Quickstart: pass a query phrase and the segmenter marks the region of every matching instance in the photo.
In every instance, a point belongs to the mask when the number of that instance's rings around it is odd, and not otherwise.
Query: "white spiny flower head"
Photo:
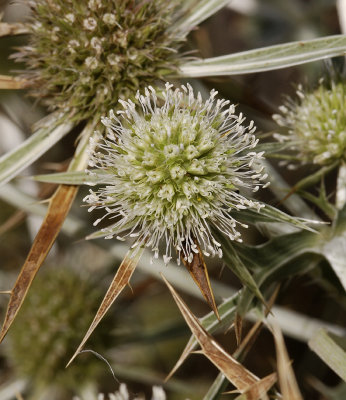
[[[306,162],[311,162],[321,165],[328,165],[338,160],[346,159],[346,85],[342,82],[336,83],[332,82],[328,88],[322,80],[319,86],[314,92],[304,92],[301,86],[298,87],[297,94],[297,102],[291,99],[287,99],[285,104],[279,108],[281,114],[276,114],[272,117],[279,125],[288,128],[288,135],[276,135],[277,139],[283,142],[288,142],[290,148],[296,152],[301,161]]]
[[[228,101],[216,99],[217,92],[212,89],[209,99],[203,101],[200,92],[196,97],[191,86],[174,89],[168,82],[159,97],[152,87],[147,88],[144,96],[137,92],[138,107],[131,101],[120,101],[124,109],[115,114],[111,111],[102,121],[107,129],[107,138],[100,138],[97,152],[92,153],[90,161],[91,174],[95,175],[97,183],[103,185],[96,191],[91,190],[84,200],[90,204],[89,211],[99,207],[106,211],[105,215],[93,224],[97,225],[105,217],[116,219],[114,224],[101,230],[103,236],[110,238],[115,236],[119,239],[129,236],[137,238],[133,246],[145,246],[151,248],[158,258],[160,241],[165,241],[166,248],[163,256],[165,263],[171,259],[172,247],[178,251],[178,263],[181,256],[190,263],[199,246],[205,255],[222,255],[220,244],[214,239],[211,228],[216,228],[233,240],[241,241],[238,225],[243,225],[232,217],[232,211],[250,208],[259,210],[263,205],[242,195],[239,191],[249,190],[255,192],[262,186],[268,186],[264,182],[267,177],[259,162],[263,157],[263,152],[254,151],[258,141],[254,135],[255,128],[252,121],[245,127],[243,114],[235,115],[235,106]],[[127,232],[122,238],[118,236],[120,232]]]

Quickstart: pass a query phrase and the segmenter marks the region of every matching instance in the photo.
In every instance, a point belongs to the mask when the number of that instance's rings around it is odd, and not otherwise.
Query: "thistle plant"
[[[97,225],[105,217],[118,220],[115,224],[101,230],[102,235],[109,239],[116,235],[119,240],[127,236],[138,238],[132,247],[150,247],[158,258],[160,242],[164,242],[165,249],[163,257],[166,264],[172,257],[172,247],[177,250],[179,263],[181,255],[189,264],[200,246],[205,256],[218,254],[222,258],[221,244],[213,237],[212,227],[216,228],[232,240],[242,241],[238,226],[248,227],[231,216],[232,210],[254,209],[259,211],[264,205],[247,197],[243,191],[255,192],[261,187],[266,187],[268,183],[260,161],[263,157],[263,152],[256,152],[257,139],[254,134],[255,129],[253,121],[245,126],[243,114],[235,115],[235,106],[228,101],[216,99],[217,92],[212,89],[209,99],[203,102],[200,92],[196,97],[190,84],[174,90],[168,82],[162,94],[164,100],[162,106],[156,92],[151,86],[145,90],[145,95],[137,94],[136,98],[141,105],[140,111],[132,101],[120,101],[124,109],[115,113],[111,111],[109,116],[101,120],[107,128],[107,138],[101,139],[97,149],[90,157],[89,167],[97,167],[90,172],[94,182],[104,185],[97,191],[90,190],[90,194],[84,199],[90,206],[89,211],[100,208],[107,212],[93,224]],[[129,231],[121,237],[117,235],[125,230]]]
[[[112,240],[97,243],[117,258],[121,250],[128,250],[76,354],[83,346],[112,304],[129,282],[138,263],[146,273],[152,274],[157,264],[146,270],[146,248],[152,250],[153,258],[163,255],[164,262],[170,264],[174,255],[188,268],[215,313],[201,318],[202,336],[224,326],[235,322],[237,339],[241,336],[241,318],[252,308],[263,314],[263,303],[269,304],[274,283],[322,268],[332,269],[334,281],[330,280],[330,286],[346,288],[345,263],[345,222],[346,184],[344,114],[345,93],[343,82],[328,87],[323,84],[314,92],[299,91],[298,102],[291,101],[282,108],[278,122],[289,130],[287,137],[292,157],[319,166],[316,175],[306,177],[312,185],[323,180],[326,173],[337,164],[339,171],[336,188],[313,187],[307,194],[299,181],[291,188],[276,169],[264,159],[263,154],[277,156],[278,143],[259,143],[253,123],[245,120],[227,100],[218,100],[214,90],[205,101],[190,88],[201,90],[204,99],[209,82],[193,80],[176,90],[168,84],[162,94],[159,89],[164,81],[174,81],[178,88],[185,79],[235,75],[273,70],[346,54],[346,35],[337,35],[255,49],[231,54],[206,59],[188,58],[182,47],[190,31],[228,4],[230,0],[123,0],[57,1],[32,0],[30,20],[22,25],[0,23],[0,36],[27,33],[27,45],[17,49],[14,59],[22,63],[16,76],[0,76],[0,89],[25,89],[39,103],[47,106],[48,115],[35,126],[32,135],[0,158],[0,185],[9,182],[68,134],[78,135],[75,153],[66,172],[36,178],[60,185],[50,200],[48,210],[34,198],[22,194],[17,181],[0,189],[1,198],[22,210],[46,215],[13,288],[1,288],[10,298],[0,336],[0,343],[11,326],[36,274],[61,228],[74,241],[76,237],[81,238],[92,229],[85,220],[75,216],[67,226],[62,226],[80,185],[87,183],[98,184],[84,200],[90,209],[97,209],[101,230],[87,237],[134,238],[130,249]],[[242,291],[234,293],[225,277],[226,292],[218,292],[221,303],[218,309],[213,298],[204,256],[222,256],[222,264],[230,268],[243,284]],[[53,303],[65,289],[53,287],[55,276],[30,291],[38,295],[42,292]],[[244,229],[249,223],[272,235],[257,236],[262,245],[251,245]],[[269,204],[253,199],[252,194],[267,185],[270,180],[275,199],[263,192]],[[310,228],[300,217],[316,219],[327,217],[331,225],[316,226],[320,234]],[[49,324],[58,309],[46,315],[43,338],[57,333]],[[222,375],[211,389],[213,398],[223,391],[226,376],[221,369]],[[30,370],[46,365],[42,375],[47,382],[49,366],[34,356]],[[75,328],[76,321],[68,314],[68,321],[77,336],[88,328],[84,324]],[[67,359],[63,360],[53,348],[52,362],[64,369]],[[84,317],[95,312],[88,307],[89,291],[83,294]],[[193,337],[179,363],[197,346]],[[67,313],[70,300],[65,298],[57,307]],[[230,96],[225,77],[220,97]],[[45,303],[31,304],[31,308],[42,313]],[[281,222],[292,224],[296,230],[289,234]],[[25,342],[20,351],[25,354],[34,347]],[[291,215],[269,205],[280,203]],[[41,344],[37,330],[30,343]],[[174,265],[175,277],[186,271]],[[191,294],[182,283],[184,276],[176,284]],[[204,351],[205,356],[215,357],[215,351]],[[30,330],[28,319],[20,324]],[[74,349],[74,339],[65,338]],[[61,158],[66,159],[72,153],[66,151]],[[25,307],[25,315],[34,315]],[[210,29],[205,25],[202,35]],[[247,98],[239,102],[250,104]],[[40,378],[33,373],[33,381]],[[216,281],[212,286],[219,289]]]
[[[287,142],[290,148],[295,151],[296,155],[301,162],[310,162],[321,166],[333,164],[336,161],[345,161],[346,147],[346,87],[344,82],[331,82],[330,87],[322,80],[318,88],[311,92],[305,91],[301,85],[297,89],[297,101],[290,98],[286,100],[285,104],[280,107],[281,114],[275,114],[273,117],[278,124],[288,130],[288,135],[281,134],[276,136],[280,141]]]

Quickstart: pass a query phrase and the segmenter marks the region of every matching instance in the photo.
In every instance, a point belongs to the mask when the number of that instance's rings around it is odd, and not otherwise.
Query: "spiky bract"
[[[85,199],[91,206],[89,210],[96,208],[104,208],[107,216],[116,219],[116,223],[101,231],[101,235],[110,238],[117,235],[122,231],[129,230],[125,236],[138,237],[134,246],[146,246],[151,248],[157,258],[161,239],[165,241],[164,261],[168,262],[171,257],[171,246],[178,251],[178,261],[181,255],[191,261],[194,252],[198,251],[197,243],[206,255],[222,254],[219,243],[214,239],[211,229],[211,224],[233,240],[241,241],[236,221],[231,214],[232,210],[251,208],[260,209],[262,205],[245,197],[238,192],[248,189],[256,192],[267,175],[262,174],[263,167],[258,164],[264,152],[256,153],[254,149],[258,141],[253,134],[255,129],[252,121],[246,128],[243,116],[234,114],[235,107],[225,100],[216,100],[217,92],[213,90],[205,103],[199,93],[196,98],[190,85],[174,90],[170,84],[166,84],[166,90],[161,93],[164,99],[161,108],[154,88],[146,89],[145,96],[136,93],[142,107],[138,112],[134,102],[120,101],[125,109],[102,120],[108,131],[107,139],[101,139],[98,151],[92,154],[89,165],[97,168],[90,172],[96,174],[98,183],[105,185],[95,192],[91,191]]]
[[[30,71],[23,74],[31,87],[30,93],[43,100],[53,109],[72,110],[77,120],[88,118],[95,115],[102,115],[115,106],[115,99],[128,98],[139,89],[175,71],[179,60],[176,52],[182,37],[181,33],[176,36],[166,31],[175,19],[175,9],[178,1],[152,0],[148,1],[136,0],[91,0],[87,1],[71,0],[34,0],[30,2],[32,9],[31,37],[29,45],[23,48],[14,56],[20,61],[25,61]]]
[[[327,165],[339,160],[346,160],[346,85],[342,82],[336,83],[332,82],[329,88],[325,83],[321,82],[318,88],[312,92],[304,92],[301,86],[297,89],[297,102],[287,98],[286,104],[280,107],[281,114],[276,114],[272,117],[279,125],[288,128],[288,135],[275,135],[281,141],[287,141],[291,149],[297,153],[297,157],[303,162],[312,162],[316,164]]]
[[[73,271],[61,267],[48,270],[36,279],[23,305],[9,334],[9,341],[7,349],[8,358],[19,377],[26,379],[29,383],[38,399],[39,393],[48,387],[63,390],[71,390],[81,388],[88,381],[96,382],[104,367],[96,357],[90,354],[66,369],[66,364],[80,341],[80,334],[89,328],[90,320],[96,311],[100,300],[100,292],[93,287],[92,282],[83,279]],[[91,339],[90,347],[103,353],[110,339],[109,330],[106,325]]]

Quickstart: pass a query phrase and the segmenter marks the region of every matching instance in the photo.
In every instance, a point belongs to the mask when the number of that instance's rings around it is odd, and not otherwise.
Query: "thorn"
[[[7,294],[11,295],[12,294],[12,290],[6,290],[2,291],[1,289],[0,294]]]

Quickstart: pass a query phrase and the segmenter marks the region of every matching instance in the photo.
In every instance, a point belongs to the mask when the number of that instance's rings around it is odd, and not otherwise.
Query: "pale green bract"
[[[297,93],[298,100],[287,99],[286,103],[279,108],[281,114],[276,114],[272,117],[280,126],[288,128],[288,135],[277,134],[276,138],[280,141],[289,143],[292,150],[298,151],[298,158],[305,162],[311,162],[321,165],[329,165],[338,160],[345,160],[346,148],[346,86],[343,82],[337,83],[332,82],[330,88],[326,87],[325,83],[321,82],[318,88],[312,92],[304,92],[303,88],[299,86]]]
[[[107,212],[103,217],[95,221],[96,226],[105,216],[118,221],[114,224],[101,230],[101,236],[112,238],[137,237],[133,247],[140,246],[151,247],[157,259],[159,252],[159,244],[162,238],[166,246],[163,258],[166,264],[171,258],[172,247],[178,251],[178,264],[181,256],[190,262],[200,248],[206,256],[222,255],[221,245],[214,238],[211,227],[218,229],[232,240],[242,241],[238,226],[248,227],[231,217],[231,211],[250,208],[259,211],[263,205],[244,196],[244,190],[256,192],[261,186],[266,187],[266,176],[259,162],[263,157],[263,153],[254,151],[258,141],[254,135],[255,128],[252,120],[247,127],[242,114],[235,115],[235,106],[228,101],[216,99],[217,92],[212,89],[209,99],[203,101],[200,92],[196,97],[190,84],[174,90],[168,82],[162,94],[164,101],[160,108],[157,92],[151,87],[147,88],[144,96],[138,92],[136,97],[141,106],[137,107],[132,101],[120,101],[124,109],[115,114],[111,111],[108,117],[101,120],[107,128],[107,138],[99,138],[98,150],[90,155],[89,165],[92,169],[93,181],[103,185],[96,191],[91,190],[84,200],[90,205],[89,211],[99,207]],[[121,231],[128,231],[123,237],[118,236]]]

